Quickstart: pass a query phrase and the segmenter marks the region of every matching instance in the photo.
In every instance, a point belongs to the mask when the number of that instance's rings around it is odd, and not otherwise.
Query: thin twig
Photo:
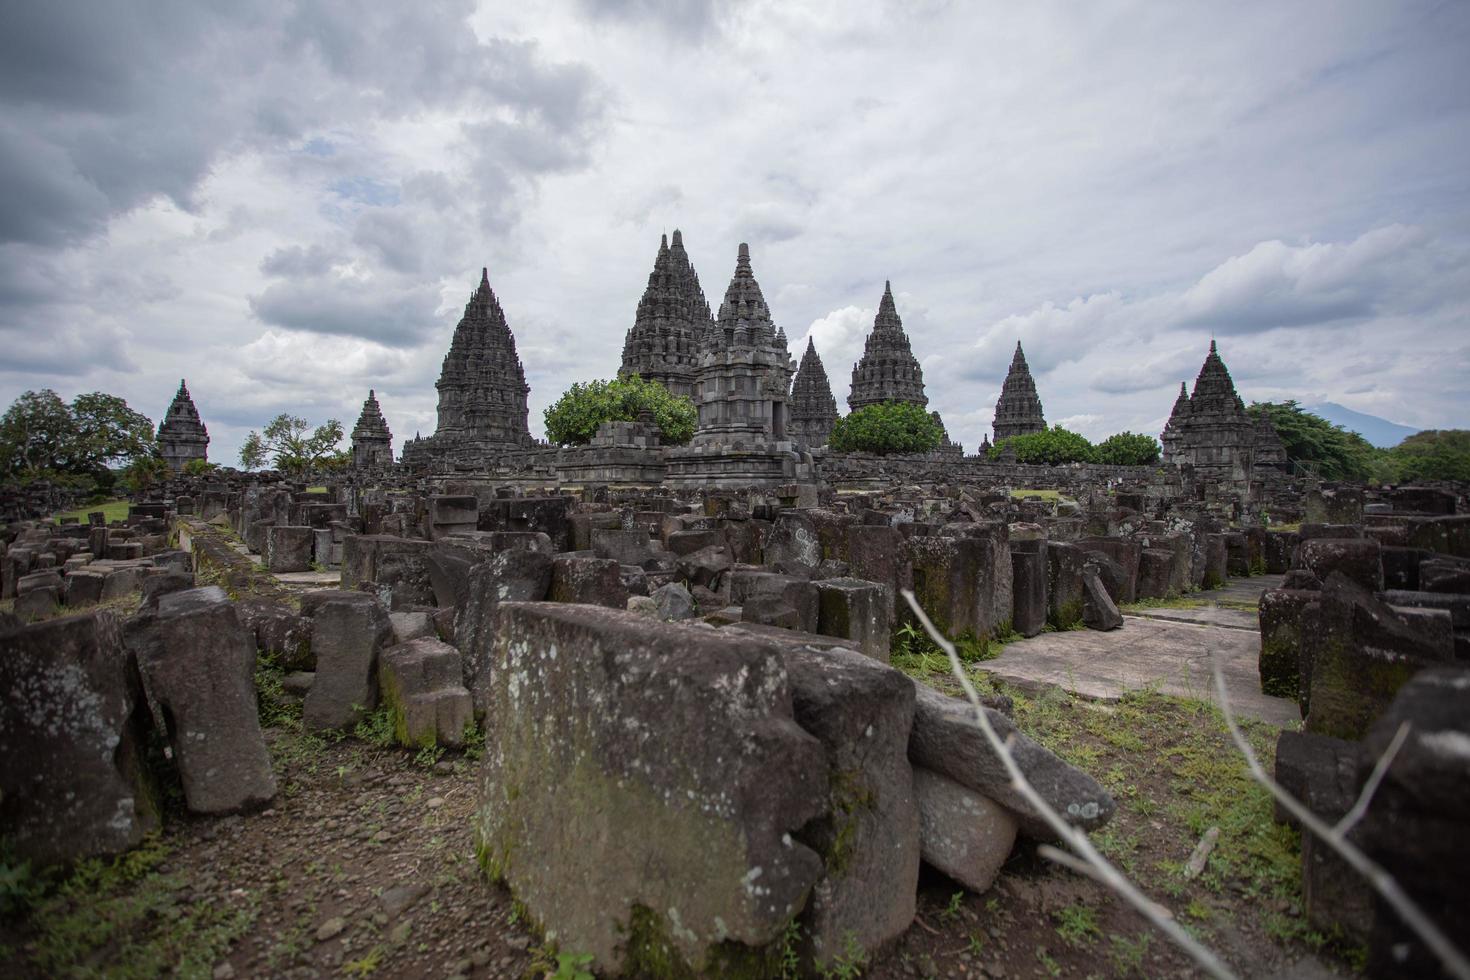
[[[1355,826],[1366,812],[1369,803],[1375,794],[1390,765],[1400,750],[1409,733],[1410,725],[1408,721],[1404,721],[1400,725],[1389,745],[1378,760],[1354,805],[1332,829],[1333,835],[1341,839]]]
[[[1230,734],[1244,757],[1253,778],[1264,787],[1308,830],[1334,850],[1369,882],[1382,898],[1390,904],[1404,922],[1431,950],[1450,974],[1462,980],[1470,980],[1470,962],[1448,939],[1433,922],[1403,890],[1392,876],[1355,845],[1326,824],[1266,773],[1237,724],[1230,705],[1218,656],[1212,650],[1211,661],[1219,706]],[[1381,779],[1369,780],[1351,811],[1365,810]],[[1406,726],[1401,727],[1388,751],[1396,753]]]
[[[1160,914],[1160,906],[1142,893],[1092,846],[1085,832],[1067,823],[1033,787],[1016,762],[1007,742],[996,733],[952,643],[938,631],[919,605],[912,591],[905,589],[901,593],[934,642],[947,654],[952,671],[973,707],[977,725],[1006,768],[1012,786],[1042,818],[1088,869],[1086,873],[1119,895],[1187,954],[1209,975],[1223,980],[1235,976],[1220,959],[1170,918]]]

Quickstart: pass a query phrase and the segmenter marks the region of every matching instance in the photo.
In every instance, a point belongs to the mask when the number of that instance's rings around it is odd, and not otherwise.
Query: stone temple
[[[1164,451],[1164,462],[1177,465],[1196,480],[1238,485],[1248,484],[1273,470],[1284,470],[1287,464],[1285,450],[1268,419],[1262,427],[1252,422],[1212,339],[1208,354],[1196,379],[1192,393],[1186,398],[1183,384],[1160,440]]]
[[[908,403],[927,406],[922,369],[912,352],[910,342],[896,309],[890,283],[885,282],[885,289],[873,327],[865,341],[864,355],[853,369],[848,405],[851,410],[885,402]]]
[[[748,486],[790,481],[797,460],[787,428],[788,395],[793,368],[784,331],[775,325],[751,266],[748,244],[740,244],[736,267],[712,329],[705,332],[695,379],[694,400],[699,413],[696,431],[689,447],[668,453],[668,481],[671,485]]]
[[[206,460],[209,437],[183,379],[157,432],[157,441],[160,454],[173,472],[178,473],[185,464],[192,460]]]
[[[404,445],[404,462],[417,463],[440,459],[475,462],[501,449],[531,447],[527,400],[529,388],[506,317],[488,281],[488,270],[482,270],[482,280],[470,299],[455,331],[436,386],[439,393],[437,431],[426,439],[417,438]]]
[[[378,469],[393,465],[392,436],[372,389],[364,403],[362,412],[351,434],[353,467],[359,469]]]
[[[813,339],[809,338],[808,346],[803,356],[791,390],[789,432],[794,441],[803,447],[816,448],[827,445],[838,416],[835,401],[823,363],[815,348]]]
[[[1043,431],[1047,428],[1040,399],[1020,342],[1018,341],[1009,370],[996,405],[993,427],[997,444],[1012,437]]]
[[[698,363],[700,339],[713,322],[710,309],[695,271],[684,248],[681,231],[674,229],[672,240],[662,239],[646,289],[638,305],[633,326],[626,334],[619,376],[638,375],[644,379],[658,381],[675,395],[692,396]]]

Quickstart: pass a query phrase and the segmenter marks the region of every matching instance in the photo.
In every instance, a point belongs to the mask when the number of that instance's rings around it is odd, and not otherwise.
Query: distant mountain
[[[1398,445],[1403,439],[1421,430],[1388,421],[1379,417],[1357,412],[1335,403],[1328,402],[1314,405],[1304,405],[1305,409],[1345,429],[1359,433],[1371,444],[1377,447],[1386,448]]]

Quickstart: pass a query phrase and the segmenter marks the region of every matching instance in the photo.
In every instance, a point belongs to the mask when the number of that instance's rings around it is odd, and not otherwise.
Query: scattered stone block
[[[1302,542],[1300,550],[1301,565],[1324,583],[1331,573],[1340,572],[1365,589],[1372,591],[1382,591],[1384,583],[1379,543],[1374,539],[1360,538],[1351,539],[1317,538]]]
[[[410,747],[443,746],[456,747],[462,744],[465,730],[474,721],[471,694],[463,684],[463,667],[459,651],[435,638],[421,637],[383,649],[379,664],[379,683],[382,700],[393,721],[395,738],[402,745]]]
[[[1013,580],[1013,601],[1012,628],[1023,637],[1035,636],[1045,628],[1048,609],[1048,572],[1047,551],[1048,543],[1044,537],[1017,538],[1013,528],[1010,544]]]
[[[240,622],[232,602],[220,587],[210,586],[165,595],[135,643],[139,665],[148,694],[160,704],[189,810],[200,814],[229,813],[263,804],[275,796],[277,786],[259,725],[255,681],[256,647],[252,633]]]
[[[888,614],[890,603],[886,585],[849,578],[836,578],[813,583],[818,595],[817,633],[851,640],[860,652],[886,664],[890,655],[891,625]]]
[[[141,758],[149,719],[136,667],[124,648],[119,621],[110,612],[91,612],[0,632],[0,737],[0,832],[15,846],[17,858],[45,866],[122,853],[159,826],[154,790]]]
[[[616,560],[560,555],[553,560],[551,571],[550,600],[554,602],[599,605],[614,609],[625,609],[629,592],[622,580],[620,564]]]
[[[1261,646],[1258,664],[1262,691],[1267,694],[1303,701],[1301,660],[1303,612],[1307,605],[1318,600],[1321,593],[1314,591],[1287,589],[1274,589],[1263,592],[1258,609]]]
[[[678,583],[670,582],[656,589],[651,596],[658,616],[661,620],[675,622],[694,618],[698,613],[692,596],[686,588]]]
[[[469,573],[466,601],[456,617],[454,628],[455,645],[462,657],[464,686],[470,691],[477,717],[482,716],[486,708],[490,680],[489,673],[495,633],[495,609],[504,601],[544,601],[552,589],[554,577],[552,557],[539,551],[509,550],[498,553],[488,561],[475,566]]]
[[[975,893],[983,893],[990,888],[1012,849],[1018,832],[1017,821],[1008,810],[986,797],[942,775],[920,768],[914,768],[914,788],[920,815],[920,842],[923,861]]]
[[[358,594],[332,598],[321,605],[312,617],[311,648],[315,658],[316,676],[304,704],[303,721],[308,730],[338,730],[350,728],[376,707],[378,696],[376,671],[379,652],[392,639],[391,625],[384,610],[371,595]]]
[[[1095,570],[1089,568],[1084,577],[1083,623],[1090,629],[1105,631],[1120,628],[1123,624],[1123,617],[1103,584],[1099,575]]]
[[[575,605],[507,603],[500,605],[476,833],[481,862],[564,947],[593,955],[593,968],[612,974],[632,970],[640,954],[653,954],[677,973],[716,970],[715,954],[773,947],[823,871],[821,857],[791,837],[821,812],[827,771],[822,745],[796,725],[780,646],[740,632],[658,623],[623,611]]]

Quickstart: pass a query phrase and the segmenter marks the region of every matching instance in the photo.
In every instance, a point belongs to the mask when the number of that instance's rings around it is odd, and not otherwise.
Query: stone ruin
[[[997,443],[1015,436],[1041,432],[1047,428],[1040,399],[1026,361],[1021,344],[1018,340],[1014,355],[995,408],[993,431]]]
[[[826,371],[810,337],[792,386],[790,405],[790,429],[793,440],[807,448],[819,448],[825,446],[830,438],[838,416],[835,402]]]
[[[351,433],[351,454],[353,467],[360,470],[379,470],[393,465],[392,435],[375,395],[375,391],[370,389],[359,418]]]
[[[625,337],[619,377],[636,375],[661,383],[673,394],[692,397],[700,358],[701,339],[714,321],[696,273],[684,248],[681,231],[675,228],[671,243],[663,237],[646,289],[637,307],[634,323]]]

